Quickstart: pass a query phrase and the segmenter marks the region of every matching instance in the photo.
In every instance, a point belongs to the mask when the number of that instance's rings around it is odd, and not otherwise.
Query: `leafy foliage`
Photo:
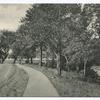
[[[76,66],[82,67],[78,69],[83,69],[84,67],[84,73],[86,72],[88,65],[88,63],[92,62],[97,56],[99,52],[99,45],[98,47],[99,39],[100,27],[99,23],[100,23],[99,17],[100,13],[99,5],[95,4],[87,4],[83,5],[79,4],[55,4],[57,5],[49,4],[35,4],[37,5],[32,5],[32,7],[27,10],[26,15],[25,17],[21,19],[21,25],[17,31],[17,37],[14,48],[15,52],[14,54],[25,57],[33,57],[34,53],[38,47],[39,48],[40,48],[41,57],[41,61],[42,63],[42,59],[43,51],[47,53],[44,54],[48,55],[48,58],[52,58],[52,62],[55,58],[56,60],[57,69],[59,73],[61,75],[61,71],[65,65],[69,70],[71,65],[72,66],[76,68],[78,67]],[[65,62],[64,61],[63,63],[64,59],[66,59]],[[19,52],[16,51],[21,51]]]
[[[0,56],[1,62],[2,64],[8,55],[9,51],[9,50],[14,42],[15,42],[15,32],[10,31],[6,30],[2,30],[1,32],[0,41]]]

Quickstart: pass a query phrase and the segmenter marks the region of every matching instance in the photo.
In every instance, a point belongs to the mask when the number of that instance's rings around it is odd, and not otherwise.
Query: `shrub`
[[[25,62],[26,64],[29,63],[29,60],[26,60]]]
[[[91,69],[87,72],[87,76],[93,79],[97,79],[98,75],[97,72],[96,72],[92,69]]]

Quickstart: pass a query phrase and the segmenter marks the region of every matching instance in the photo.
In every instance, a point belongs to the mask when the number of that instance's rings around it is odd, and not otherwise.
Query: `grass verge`
[[[63,71],[62,74],[62,75],[61,77],[57,76],[56,71],[56,69],[49,68],[37,66],[38,65],[26,65],[29,66],[39,71],[40,71],[46,75],[52,83],[57,90],[60,96],[75,97],[96,97],[100,96],[100,86],[99,84],[86,82],[82,80],[79,78],[79,74],[78,74],[75,72],[67,72]]]
[[[26,87],[28,80],[28,74],[23,70],[14,65],[8,70],[8,73],[4,76],[6,77],[1,78],[0,83],[0,97],[8,97],[6,96],[11,97],[18,97],[23,96],[24,91]]]

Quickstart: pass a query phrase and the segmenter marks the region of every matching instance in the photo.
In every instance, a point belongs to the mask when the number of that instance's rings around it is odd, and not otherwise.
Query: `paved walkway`
[[[31,96],[29,97],[34,96],[59,96],[56,90],[46,76],[40,72],[36,70],[35,70],[32,68],[22,65],[17,64],[17,66],[23,69],[28,73],[29,77],[28,85],[27,86],[23,96]]]

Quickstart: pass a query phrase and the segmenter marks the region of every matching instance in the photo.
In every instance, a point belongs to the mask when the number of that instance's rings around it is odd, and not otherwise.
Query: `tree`
[[[28,26],[25,25],[21,25],[17,31],[16,32],[16,40],[13,45],[12,48],[13,52],[12,55],[14,58],[14,64],[18,57],[20,59],[20,63],[21,63],[21,59],[23,58],[27,58],[27,61],[30,57],[31,58],[31,62],[32,64],[32,59],[35,55],[35,46],[34,41],[33,41],[31,36],[29,35],[31,34],[27,34],[28,31],[26,27]]]
[[[67,37],[69,30],[67,26],[64,26],[67,24],[64,18],[66,15],[67,17],[66,13],[70,13],[70,12],[74,13],[79,12],[80,9],[79,9],[78,5],[72,5],[74,6],[66,5],[52,5],[49,4],[45,5],[34,5],[28,10],[25,19],[24,17],[22,21],[24,24],[28,24],[28,30],[30,30],[30,33],[33,34],[33,38],[35,38],[35,42],[36,40],[39,46],[40,44],[41,56],[41,61],[42,59],[42,46],[44,45],[51,46],[48,48],[50,48],[52,52],[56,55],[57,61],[57,67],[59,75],[61,75],[61,68],[62,70],[61,66],[62,66],[61,62],[62,50],[64,42],[63,41],[63,37],[65,36]],[[68,32],[64,31],[67,30]]]
[[[22,32],[26,30],[26,31],[32,39],[32,40],[36,46],[36,47],[40,47],[41,57],[41,66],[42,64],[42,56],[43,48],[49,49],[49,53],[52,53],[52,57],[53,61],[55,56],[56,58],[56,59],[58,74],[61,75],[62,66],[64,66],[63,64],[62,55],[66,60],[66,65],[70,70],[70,65],[74,65],[79,66],[80,62],[84,64],[84,77],[86,72],[87,67],[87,63],[93,59],[94,59],[94,54],[96,50],[93,48],[92,41],[94,41],[94,39],[95,38],[91,39],[93,36],[94,35],[99,33],[99,6],[97,5],[86,5],[82,6],[81,4],[75,4],[71,5],[67,4],[63,5],[57,4],[58,5],[48,4],[41,4],[39,5],[32,5],[32,8],[28,9],[25,17],[21,21],[23,25],[25,25],[24,29]],[[75,67],[78,69],[79,69],[79,67]],[[95,12],[96,14],[93,13]]]
[[[93,7],[92,5],[88,5],[88,7],[86,4],[86,8],[83,9],[85,10],[81,10],[83,11],[79,13],[79,16],[72,16],[72,19],[75,18],[74,20],[71,20],[71,24],[72,23],[70,27],[72,28],[70,29],[74,31],[74,38],[73,37],[72,41],[74,40],[74,42],[70,42],[71,43],[71,47],[69,44],[68,48],[70,51],[68,52],[67,50],[67,55],[70,54],[72,55],[69,57],[71,62],[75,61],[76,64],[76,62],[79,63],[82,61],[84,64],[84,76],[86,76],[87,68],[87,63],[92,60],[94,59],[94,54],[95,49],[93,48],[95,45],[93,47],[92,41],[94,41],[94,38],[100,38],[98,37],[99,25],[98,23],[99,21],[96,15],[98,15],[98,12],[97,12],[98,10],[95,4]],[[94,10],[96,13],[97,14],[94,14]],[[74,56],[74,60],[73,58]],[[87,11],[88,10],[90,11]]]
[[[44,16],[43,12],[40,11],[40,9],[38,9],[38,5],[33,5],[32,8],[31,7],[28,11],[27,9],[26,17],[21,20],[22,23],[28,26],[26,29],[28,30],[28,35],[29,33],[32,38],[35,44],[35,46],[41,47],[40,48],[41,55],[40,58],[41,60],[40,61],[41,67],[42,65],[42,55],[44,43],[44,40],[46,37],[44,33],[43,27],[44,28],[43,26],[42,26],[44,22],[42,20],[43,15]],[[41,19],[40,17],[41,15]]]
[[[15,32],[6,30],[2,30],[1,33],[2,33],[0,37],[0,41],[1,39],[0,44],[0,51],[1,63],[3,63],[6,58],[7,58],[9,50],[10,50],[12,44],[14,43],[15,39]]]

